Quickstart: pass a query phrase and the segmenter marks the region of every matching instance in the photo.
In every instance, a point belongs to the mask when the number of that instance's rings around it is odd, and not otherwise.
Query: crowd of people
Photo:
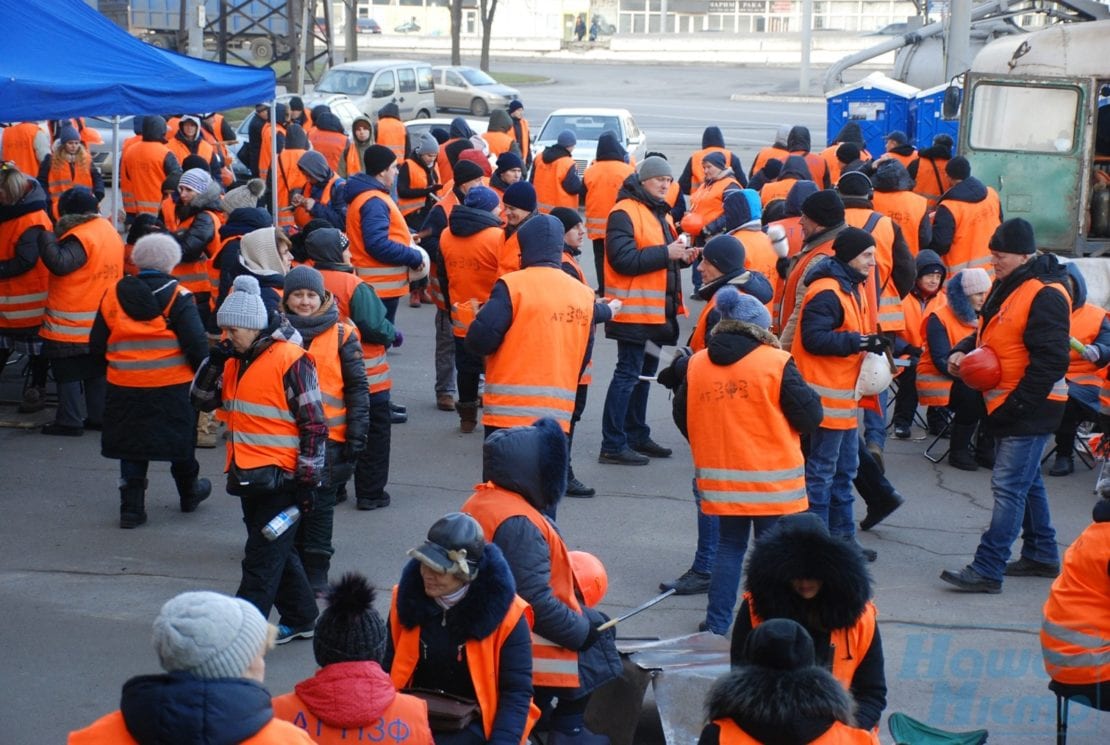
[[[149,707],[166,700],[182,728],[207,717],[196,692],[232,685],[239,710],[226,723],[261,742],[299,741],[271,717],[294,722],[316,742],[338,741],[337,730],[389,726],[423,743],[517,743],[539,723],[557,745],[608,743],[584,725],[590,693],[621,674],[612,634],[587,596],[555,520],[560,499],[596,495],[572,470],[571,445],[586,408],[599,326],[617,353],[601,410],[601,465],[640,466],[673,456],[647,425],[647,400],[655,380],[674,391],[673,420],[690,444],[698,540],[691,568],[660,589],[709,596],[702,631],[733,636],[733,672],[711,694],[704,743],[762,741],[782,726],[782,712],[745,704],[778,674],[799,676],[824,693],[806,721],[791,724],[808,739],[843,730],[837,741],[872,741],[887,699],[882,647],[866,564],[878,556],[856,539],[855,492],[868,504],[860,529],[871,529],[904,502],[883,471],[889,407],[894,437],[909,439],[915,421],[947,444],[951,468],[990,469],[995,509],[971,563],[940,578],[961,591],[999,593],[1005,576],[1057,577],[1062,571],[1039,456],[1054,435],[1053,477],[1072,473],[1077,429],[1110,413],[1110,319],[1088,300],[1081,271],[1038,249],[1031,224],[1003,216],[997,192],[977,179],[944,135],[918,153],[900,131],[886,136],[886,152],[871,156],[852,122],[816,153],[806,127],[783,127],[746,172],[713,125],[679,174],[660,152],[634,162],[611,133],[600,137],[597,159],[580,174],[571,129],[533,155],[522,102],[490,115],[490,132],[476,137],[464,120],[410,139],[391,104],[346,131],[325,105],[306,111],[297,97],[287,105],[259,106],[238,155],[254,178],[235,185],[229,166],[231,129],[219,114],[138,117],[120,164],[126,236],[98,208],[105,187],[81,139],[81,120],[51,123],[55,142],[32,122],[8,127],[0,145],[0,363],[15,351],[29,356],[21,411],[41,410],[50,374],[59,394],[56,415],[43,434],[69,437],[100,429],[102,454],[120,462],[119,526],[144,525],[149,463],[169,460],[183,513],[193,512],[213,492],[194,451],[226,440],[226,492],[240,498],[247,534],[237,599],[195,592],[168,602],[155,627],[165,675],[131,681],[122,707],[71,741],[147,741],[162,719]],[[400,577],[386,629],[364,577],[330,580],[334,511],[352,487],[360,511],[388,507],[391,428],[409,415],[392,397],[387,349],[404,343],[395,315],[402,299],[435,304],[435,406],[457,414],[460,434],[483,431],[483,482],[457,512],[436,521]],[[312,638],[321,671],[269,706],[257,686],[267,646]],[[1103,685],[1105,666],[1083,664],[1065,605],[1057,602],[1046,630],[1046,661],[1071,686]],[[679,338],[689,298],[702,305],[691,337]],[[596,288],[578,263],[587,237],[592,241]],[[688,299],[681,283],[687,267],[695,280]],[[678,350],[661,370],[662,347]],[[276,633],[264,624],[276,606]]]

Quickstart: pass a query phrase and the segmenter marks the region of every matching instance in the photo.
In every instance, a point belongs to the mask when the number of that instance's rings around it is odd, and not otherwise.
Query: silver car
[[[466,66],[433,66],[433,73],[435,84],[435,105],[438,110],[457,110],[466,111],[477,117],[486,117],[492,108],[506,108],[512,100],[519,99],[519,90],[499,83],[482,70]]]
[[[646,151],[647,136],[637,125],[631,113],[627,109],[607,108],[564,108],[552,112],[545,121],[534,141],[533,152],[537,158],[547,146],[554,145],[560,132],[569,129],[575,133],[577,141],[573,154],[579,176],[595,160],[599,136],[605,131],[611,131],[617,135],[617,139],[635,162],[643,161]]]

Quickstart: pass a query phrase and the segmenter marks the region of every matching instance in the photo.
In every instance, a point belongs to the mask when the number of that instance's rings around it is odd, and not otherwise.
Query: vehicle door
[[[371,90],[372,104],[368,113],[376,119],[378,111],[387,103],[391,102],[398,103],[396,75],[393,69],[379,71],[374,79]]]
[[[444,70],[444,91],[439,100],[445,101],[442,107],[456,109],[469,109],[469,92],[466,81],[456,70]],[[437,97],[439,92],[437,87]]]
[[[400,112],[400,118],[404,121],[415,117],[418,101],[416,72],[413,67],[401,67],[396,70],[397,75],[398,91],[397,101]]]

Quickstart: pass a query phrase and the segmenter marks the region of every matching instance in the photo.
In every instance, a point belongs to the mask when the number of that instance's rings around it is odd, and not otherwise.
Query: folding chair
[[[932,451],[945,436],[948,435],[952,425],[953,418],[950,417],[941,431],[927,447],[924,452],[924,457],[934,464],[943,460],[948,454],[950,449],[950,445],[944,449],[943,453],[938,456],[933,456]]]
[[[1098,700],[1092,701],[1084,695],[1068,691],[1068,686],[1051,679],[1047,687],[1056,695],[1056,715],[1057,735],[1056,739],[1057,745],[1066,745],[1067,736],[1068,714],[1069,703],[1073,700],[1077,703],[1101,711],[1110,711],[1110,700]]]

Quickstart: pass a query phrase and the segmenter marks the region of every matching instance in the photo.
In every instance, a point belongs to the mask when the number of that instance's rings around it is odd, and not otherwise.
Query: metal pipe
[[[801,55],[799,81],[799,93],[804,96],[808,94],[810,82],[810,51],[812,44],[813,6],[813,0],[803,0],[802,7],[801,34]]]
[[[277,102],[275,97],[270,104],[270,120],[269,125],[271,129],[271,157],[269,177],[271,193],[271,204],[273,221],[275,228],[279,227],[278,194],[278,173],[279,169],[277,145]]]
[[[111,221],[116,230],[120,229],[119,221],[120,201],[120,182],[121,142],[119,125],[121,120],[119,114],[112,116],[113,138],[112,158],[113,166],[112,172],[113,176],[111,210]]]
[[[950,0],[945,41],[945,79],[950,81],[970,68],[972,60],[970,48],[971,0]]]

